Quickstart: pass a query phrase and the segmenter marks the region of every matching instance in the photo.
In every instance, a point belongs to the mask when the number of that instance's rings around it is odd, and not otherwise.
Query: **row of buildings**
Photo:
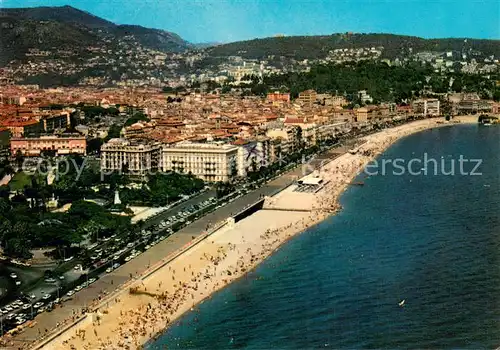
[[[285,156],[297,151],[302,146],[304,141],[310,146],[322,139],[330,138],[350,130],[347,123],[338,123],[327,126],[308,126],[303,129],[297,125],[288,124],[281,127],[271,128],[264,134],[247,140],[237,139],[231,142],[216,141],[210,142],[201,142],[183,141],[172,144],[166,144],[154,141],[141,139],[112,139],[101,147],[101,169],[104,173],[117,172],[125,172],[138,177],[143,177],[153,172],[164,171],[171,171],[194,175],[208,182],[225,182],[235,177],[244,177],[250,172],[256,171],[273,163],[282,161]]]
[[[44,90],[17,87],[2,93],[4,104],[0,104],[0,130],[10,135],[10,155],[38,156],[46,153],[57,156],[71,153],[86,154],[87,140],[94,138],[105,138],[112,124],[123,125],[128,118],[138,113],[148,117],[122,128],[119,139],[110,141],[102,147],[102,171],[121,171],[125,169],[142,174],[157,170],[189,172],[207,181],[225,181],[231,176],[244,176],[248,172],[280,160],[281,155],[295,152],[300,145],[314,145],[326,140],[333,139],[352,128],[358,128],[412,116],[441,116],[441,103],[439,99],[423,98],[401,106],[393,103],[371,104],[355,108],[346,108],[348,103],[344,96],[318,93],[311,89],[300,93],[298,98],[292,101],[289,93],[283,92],[270,93],[264,98],[253,96],[242,97],[229,94],[205,94],[192,91],[176,95],[168,95],[152,89],[114,89],[96,90],[84,88],[63,88]],[[472,113],[487,104],[491,110],[492,103],[469,96],[449,96],[449,102],[458,110],[462,111],[469,106]],[[77,125],[70,130],[79,131],[79,135],[70,133],[68,128],[74,120]],[[370,97],[366,91],[360,91],[359,95],[368,102]],[[88,114],[88,106],[95,106],[94,115]],[[58,105],[61,110],[45,107]],[[100,114],[95,116],[96,107]]]

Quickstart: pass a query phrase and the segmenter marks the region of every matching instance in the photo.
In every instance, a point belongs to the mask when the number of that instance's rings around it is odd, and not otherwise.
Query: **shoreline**
[[[136,288],[137,294],[129,294],[129,288],[123,288],[114,295],[116,302],[112,305],[103,305],[94,313],[86,316],[87,320],[66,330],[38,348],[62,349],[105,349],[142,348],[159,337],[183,315],[197,305],[212,297],[213,293],[246,275],[293,237],[316,225],[340,210],[339,199],[351,182],[360,172],[367,163],[377,157],[395,142],[409,135],[432,128],[453,125],[454,123],[436,123],[440,118],[416,121],[376,133],[362,138],[365,142],[357,154],[345,154],[327,163],[320,171],[327,181],[325,186],[317,193],[298,193],[289,188],[266,200],[266,209],[257,212],[233,225],[227,224],[197,242],[184,252],[173,254],[173,258],[163,260],[159,267],[153,267],[146,276],[129,284],[130,288]],[[132,334],[132,339],[123,338],[121,334]],[[168,275],[172,275],[172,281],[166,281]],[[458,119],[467,122],[471,120]]]

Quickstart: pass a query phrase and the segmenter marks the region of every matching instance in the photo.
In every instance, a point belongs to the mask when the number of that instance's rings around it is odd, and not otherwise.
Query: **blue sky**
[[[69,5],[88,11],[96,15],[120,24],[134,24],[163,29],[174,32],[191,42],[226,42],[272,36],[276,34],[299,35],[329,34],[339,32],[380,32],[421,36],[427,38],[464,37],[500,39],[500,0],[325,0],[132,0],[0,0],[0,7],[60,6]]]

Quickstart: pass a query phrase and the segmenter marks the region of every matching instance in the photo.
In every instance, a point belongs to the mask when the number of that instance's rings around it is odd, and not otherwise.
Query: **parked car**
[[[26,319],[22,318],[17,318],[15,323],[16,325],[20,325],[26,322]]]

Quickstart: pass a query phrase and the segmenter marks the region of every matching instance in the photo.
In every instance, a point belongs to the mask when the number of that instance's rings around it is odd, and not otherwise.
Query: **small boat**
[[[404,299],[402,300],[397,304],[401,307],[403,307],[405,303],[405,299]]]

